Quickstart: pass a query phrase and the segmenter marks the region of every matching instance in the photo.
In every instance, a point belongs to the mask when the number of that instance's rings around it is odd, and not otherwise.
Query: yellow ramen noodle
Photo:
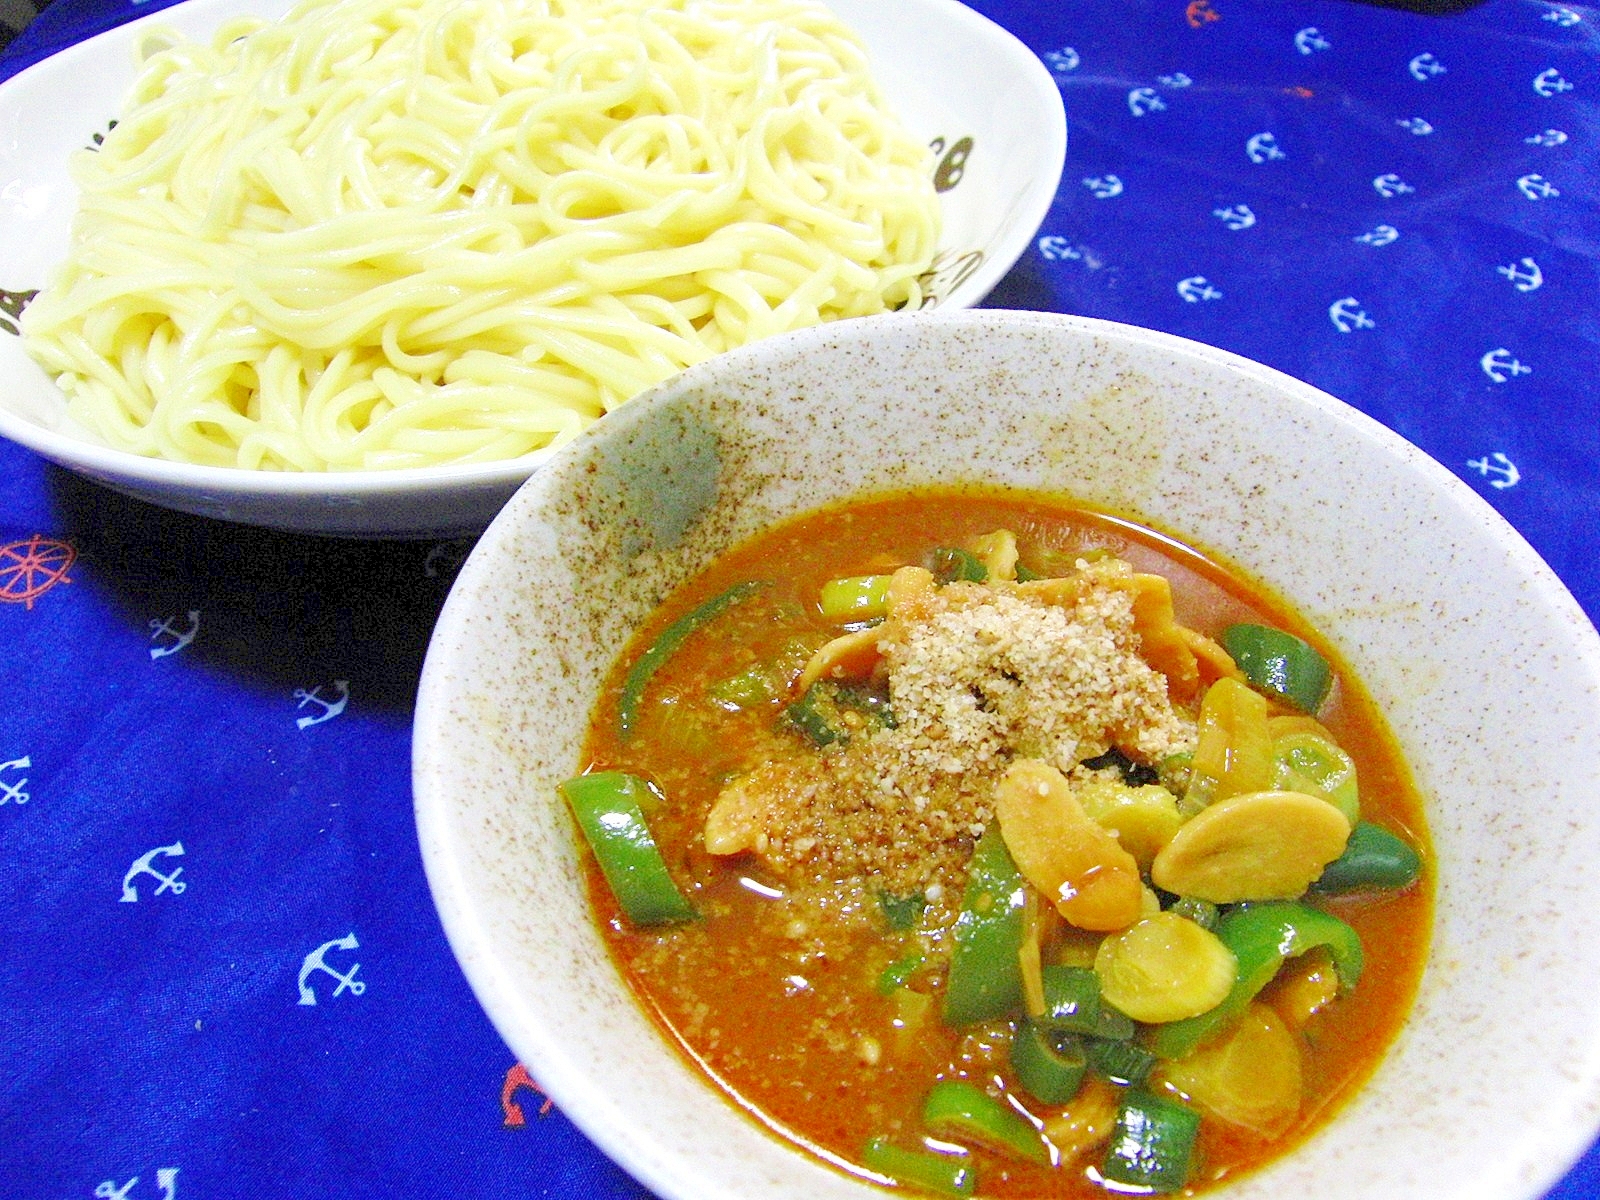
[[[110,444],[143,454],[203,464],[289,470],[397,468],[511,458],[563,440],[642,389],[719,351],[790,328],[921,304],[918,280],[934,253],[939,218],[925,150],[887,112],[858,41],[823,5],[803,0],[313,0],[278,22],[233,20],[208,45],[164,43],[145,62],[123,115],[97,149],[79,152],[73,167],[82,194],[68,261],[23,316],[26,345],[67,392],[71,417]]]

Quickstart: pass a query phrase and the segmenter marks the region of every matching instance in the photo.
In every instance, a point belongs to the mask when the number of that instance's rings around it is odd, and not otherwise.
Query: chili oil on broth
[[[1419,983],[1431,928],[1432,876],[1422,805],[1380,712],[1330,647],[1287,603],[1211,558],[1132,521],[1049,497],[975,490],[939,490],[884,496],[805,514],[732,550],[660,605],[614,665],[591,724],[584,769],[623,769],[650,779],[662,799],[648,820],[670,870],[701,918],[661,930],[629,925],[591,855],[585,853],[589,892],[610,950],[639,999],[681,1051],[753,1118],[837,1166],[860,1174],[861,1147],[876,1134],[915,1144],[923,1098],[937,1077],[985,1083],[1008,1075],[1004,1022],[951,1030],[938,1017],[938,972],[926,972],[912,984],[931,996],[924,1019],[905,1027],[900,1002],[879,992],[874,982],[907,948],[903,935],[891,934],[872,882],[778,879],[746,856],[720,860],[703,847],[704,821],[725,782],[771,753],[775,740],[798,736],[779,727],[781,701],[735,711],[709,697],[713,687],[751,664],[787,659],[840,633],[840,625],[821,616],[816,597],[824,582],[923,562],[931,547],[960,545],[1001,528],[1015,533],[1023,562],[1040,575],[1067,574],[1081,555],[1107,552],[1171,581],[1177,621],[1210,636],[1240,620],[1276,626],[1310,641],[1334,665],[1335,684],[1318,718],[1357,763],[1363,818],[1387,826],[1423,852],[1423,877],[1402,892],[1318,900],[1360,934],[1367,962],[1359,987],[1310,1019],[1301,1032],[1304,1095],[1298,1120],[1272,1142],[1213,1118],[1204,1120],[1186,1195],[1261,1165],[1304,1140],[1371,1074],[1403,1022]],[[730,587],[751,579],[765,585],[692,635],[655,673],[630,738],[619,737],[618,711],[626,667],[672,622]],[[1107,1190],[1086,1174],[1098,1151],[1058,1167],[1039,1166],[976,1150],[979,1195],[1103,1198]],[[957,879],[924,912],[928,945],[948,947],[961,896]],[[1311,954],[1292,962],[1260,998],[1268,1003],[1319,964]]]

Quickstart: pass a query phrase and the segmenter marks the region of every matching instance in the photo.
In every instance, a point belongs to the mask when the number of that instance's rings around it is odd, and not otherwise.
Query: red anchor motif
[[[544,1097],[538,1111],[538,1117],[545,1117],[553,1109],[553,1103],[519,1061],[511,1067],[506,1074],[501,1091],[501,1103],[504,1114],[503,1127],[509,1129],[526,1127],[526,1119],[523,1109],[512,1097],[519,1088],[527,1088]]]
[[[1185,11],[1186,19],[1190,26],[1197,29],[1201,28],[1207,23],[1221,20],[1221,14],[1212,9],[1209,0],[1192,0],[1188,4]]]

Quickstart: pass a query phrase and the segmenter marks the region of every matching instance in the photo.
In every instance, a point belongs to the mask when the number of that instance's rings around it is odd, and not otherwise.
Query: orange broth
[[[1186,1195],[1258,1166],[1297,1144],[1332,1114],[1371,1073],[1403,1022],[1418,986],[1431,928],[1432,869],[1421,802],[1378,709],[1323,639],[1283,601],[1213,559],[1124,519],[1039,496],[965,489],[884,496],[802,516],[735,549],[669,598],[636,636],[613,670],[593,721],[584,759],[585,769],[624,769],[652,780],[665,800],[648,818],[671,872],[700,914],[699,920],[668,928],[636,929],[625,918],[590,856],[588,889],[611,951],[640,1000],[678,1047],[755,1119],[835,1165],[861,1175],[861,1147],[876,1134],[915,1144],[922,1099],[937,1078],[1007,1079],[1004,1024],[950,1030],[934,1015],[908,1031],[895,1028],[900,1011],[873,983],[904,945],[887,929],[869,885],[800,885],[766,876],[751,858],[716,859],[703,849],[702,826],[721,785],[772,743],[781,703],[731,713],[708,697],[708,688],[748,664],[770,658],[797,629],[820,640],[840,631],[820,615],[816,597],[823,582],[920,562],[932,547],[962,544],[999,528],[1015,532],[1023,561],[1041,575],[1066,574],[1082,553],[1104,549],[1172,582],[1178,621],[1211,636],[1238,620],[1278,626],[1311,641],[1334,667],[1337,682],[1319,717],[1358,765],[1363,817],[1401,835],[1423,855],[1423,877],[1403,891],[1317,899],[1361,934],[1367,965],[1356,989],[1310,1019],[1302,1032],[1304,1096],[1300,1118],[1273,1142],[1205,1118]],[[652,679],[635,734],[624,743],[617,734],[620,684],[627,667],[671,621],[732,585],[753,578],[770,584],[691,636]],[[1104,1198],[1107,1191],[1085,1174],[1096,1153],[1052,1168],[975,1151],[979,1196]]]

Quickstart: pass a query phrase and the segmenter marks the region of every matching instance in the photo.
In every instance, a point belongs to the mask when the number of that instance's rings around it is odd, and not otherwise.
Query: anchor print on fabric
[[[1246,153],[1252,163],[1261,164],[1286,158],[1288,154],[1278,145],[1275,135],[1271,132],[1260,132],[1250,137],[1246,143]]]
[[[193,642],[200,629],[200,613],[196,610],[187,610],[187,627],[182,629],[178,627],[179,618],[175,616],[151,619],[148,624],[151,631],[150,641],[155,642],[163,638],[172,638],[170,643],[154,645],[149,648],[150,659],[155,660],[177,653]]]
[[[1564,28],[1569,28],[1579,23],[1582,19],[1579,13],[1567,7],[1559,7],[1543,14],[1541,19]]]
[[[1331,48],[1331,44],[1316,27],[1307,27],[1298,31],[1294,38],[1294,44],[1300,55],[1308,55]]]
[[[1408,65],[1408,73],[1419,82],[1426,82],[1446,72],[1447,68],[1431,53],[1422,53],[1412,58]]]
[[[1328,310],[1330,319],[1339,332],[1348,333],[1357,329],[1371,329],[1376,327],[1373,319],[1361,308],[1358,300],[1354,297],[1345,297],[1335,302]]]
[[[21,604],[31,611],[34,601],[59,584],[69,584],[73,581],[66,574],[76,556],[76,550],[68,543],[45,538],[37,533],[28,539],[0,545],[0,601]]]
[[[1471,460],[1466,464],[1468,468],[1474,470],[1487,479],[1492,487],[1502,490],[1516,485],[1521,479],[1520,473],[1514,464],[1504,453],[1497,451],[1478,460]]]
[[[1536,76],[1532,83],[1533,90],[1542,97],[1549,98],[1574,89],[1574,85],[1563,77],[1558,69],[1552,67],[1546,69]]]
[[[1538,289],[1544,282],[1543,272],[1533,258],[1524,256],[1518,262],[1496,268],[1497,273],[1506,277],[1513,285],[1518,292],[1526,293]]]
[[[1066,73],[1076,70],[1081,64],[1081,58],[1075,48],[1069,46],[1056,50],[1047,52],[1042,56],[1043,60],[1053,73]]]
[[[1168,105],[1152,87],[1142,86],[1132,89],[1127,95],[1127,105],[1133,117],[1142,117],[1151,112],[1165,111]]]
[[[1550,148],[1564,144],[1569,140],[1569,134],[1559,129],[1549,128],[1537,134],[1531,135],[1523,140],[1526,144]]]
[[[1187,303],[1196,303],[1221,299],[1223,294],[1209,283],[1204,276],[1193,276],[1180,281],[1177,286],[1178,293]]]
[[[334,700],[325,699],[321,694],[322,685],[317,685],[310,689],[295,689],[294,696],[298,708],[305,708],[309,703],[321,710],[296,719],[297,728],[302,730],[335,718],[344,712],[349,700],[349,686],[347,680],[334,680],[332,686],[338,694]]]
[[[0,806],[10,803],[21,805],[27,803],[31,796],[25,789],[29,779],[25,776],[10,782],[1,776],[0,781]],[[31,768],[31,758],[25,755],[19,758],[0,763],[0,776],[8,771],[23,771]]]
[[[1515,185],[1527,200],[1534,201],[1559,197],[1561,192],[1540,174],[1532,173],[1518,178]]]
[[[1434,133],[1434,128],[1426,119],[1419,117],[1396,119],[1396,124],[1416,136],[1426,136]]]
[[[1088,177],[1083,179],[1082,183],[1096,199],[1109,199],[1114,198],[1122,194],[1124,190],[1124,183],[1116,174],[1108,174],[1104,176]]]
[[[1256,225],[1257,218],[1252,209],[1243,203],[1213,210],[1212,215],[1221,221],[1228,230],[1238,232]]]
[[[149,875],[160,883],[151,895],[158,895],[169,891],[174,895],[183,895],[188,884],[178,878],[184,868],[176,867],[168,874],[163,874],[152,865],[155,857],[180,857],[185,855],[185,849],[180,841],[167,846],[159,846],[138,857],[125,874],[122,881],[121,902],[137,902],[139,897],[135,881],[140,874]]]
[[[1533,368],[1522,363],[1512,355],[1510,351],[1502,347],[1489,351],[1480,358],[1480,367],[1494,383],[1503,383],[1518,376],[1532,374]]]
[[[140,1176],[134,1176],[119,1187],[114,1180],[104,1180],[94,1188],[94,1196],[102,1200],[130,1200],[130,1193],[139,1180]],[[178,1168],[159,1168],[156,1173],[156,1184],[163,1200],[175,1200]]]
[[[551,1100],[519,1061],[507,1071],[501,1089],[501,1105],[504,1116],[503,1127],[509,1129],[526,1127],[527,1122],[523,1107],[513,1098],[519,1089],[528,1089],[538,1094],[542,1098],[537,1114],[541,1118],[547,1116],[554,1106]]]
[[[1381,224],[1369,232],[1356,236],[1353,241],[1375,247],[1380,247],[1390,244],[1398,239],[1400,235],[1398,230],[1393,226],[1386,224]]]
[[[1221,20],[1221,14],[1213,9],[1209,0],[1190,0],[1185,11],[1187,23],[1193,28],[1199,29],[1210,23]]]
[[[1193,85],[1194,80],[1181,70],[1171,74],[1159,76],[1157,81],[1165,87],[1176,89],[1186,88]]]
[[[1378,194],[1386,199],[1415,192],[1415,188],[1393,173],[1385,173],[1374,178],[1371,185]]]
[[[359,997],[365,993],[366,983],[355,978],[360,967],[360,963],[353,963],[347,972],[342,974],[325,962],[325,955],[332,949],[353,950],[360,947],[355,934],[351,932],[343,937],[331,940],[322,944],[304,957],[298,976],[298,1006],[315,1006],[318,1002],[317,995],[310,982],[311,977],[318,972],[326,973],[339,982],[331,995],[335,997],[348,990],[353,995]]]
[[[1081,261],[1084,257],[1083,251],[1071,243],[1067,238],[1056,235],[1046,235],[1038,239],[1037,247],[1041,257],[1048,261]]]

